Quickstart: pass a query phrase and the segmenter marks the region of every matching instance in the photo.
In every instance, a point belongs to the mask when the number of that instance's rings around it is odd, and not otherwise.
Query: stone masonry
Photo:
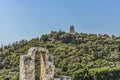
[[[61,76],[55,77],[55,68],[53,58],[50,57],[49,52],[47,49],[39,47],[33,47],[31,48],[30,48],[27,55],[21,55],[20,58],[20,80],[35,80],[35,54],[38,53],[40,54],[40,61],[41,65],[40,74],[40,80],[71,80],[71,77],[69,76]]]

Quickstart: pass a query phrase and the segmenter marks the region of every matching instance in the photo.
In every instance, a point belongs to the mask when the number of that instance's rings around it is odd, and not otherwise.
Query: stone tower
[[[71,26],[70,27],[70,33],[73,34],[74,34],[75,30],[73,25]]]

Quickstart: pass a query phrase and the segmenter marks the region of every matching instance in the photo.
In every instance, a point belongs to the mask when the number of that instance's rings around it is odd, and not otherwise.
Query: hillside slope
[[[71,75],[73,80],[119,80],[120,78],[120,37],[117,37],[113,35],[110,37],[109,35],[103,34],[105,35],[98,34],[94,34],[78,33],[72,34],[61,31],[57,32],[53,31],[49,34],[46,34],[41,36],[41,38],[37,37],[30,40],[29,41],[25,40],[18,41],[8,45],[0,47],[0,80],[19,80],[19,59],[20,55],[27,54],[28,49],[31,47],[45,47],[50,51],[50,55],[54,56],[54,60],[56,68],[56,76],[57,74],[62,75]],[[36,58],[36,80],[39,80],[39,68],[40,64],[38,58],[39,60],[39,55],[37,55]]]

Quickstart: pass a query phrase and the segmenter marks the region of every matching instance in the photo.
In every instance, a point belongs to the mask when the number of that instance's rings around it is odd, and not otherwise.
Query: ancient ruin
[[[40,76],[40,80],[71,80],[71,77],[69,76],[59,76],[55,77],[55,67],[54,63],[53,58],[50,57],[49,52],[47,49],[39,47],[34,47],[30,48],[27,55],[21,55],[20,58],[20,80],[35,80],[35,54],[38,53],[40,54],[40,61],[41,65]]]
[[[75,33],[75,30],[73,25],[71,26],[70,27],[70,33],[73,34]]]

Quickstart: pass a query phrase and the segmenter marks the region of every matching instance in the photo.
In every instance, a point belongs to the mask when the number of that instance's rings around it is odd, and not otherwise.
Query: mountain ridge
[[[109,35],[105,34],[104,35],[98,34],[77,33],[71,34],[72,33],[67,33],[63,31],[55,32],[57,31],[52,31],[50,32],[52,33],[43,35],[40,37],[34,38],[30,40],[29,41],[25,40],[18,41],[8,45],[0,47],[0,80],[7,80],[5,79],[12,80],[19,80],[19,56],[27,53],[27,50],[31,47],[45,47],[49,50],[51,55],[54,55],[54,63],[56,67],[56,74],[65,75],[70,75],[72,76],[72,80],[112,80],[118,80],[120,77],[119,78],[120,66],[120,37],[117,37],[113,35],[110,37]],[[36,80],[40,80],[39,79],[38,71],[40,63],[37,60],[39,56],[37,54],[36,59]],[[106,75],[107,73],[107,77]]]

